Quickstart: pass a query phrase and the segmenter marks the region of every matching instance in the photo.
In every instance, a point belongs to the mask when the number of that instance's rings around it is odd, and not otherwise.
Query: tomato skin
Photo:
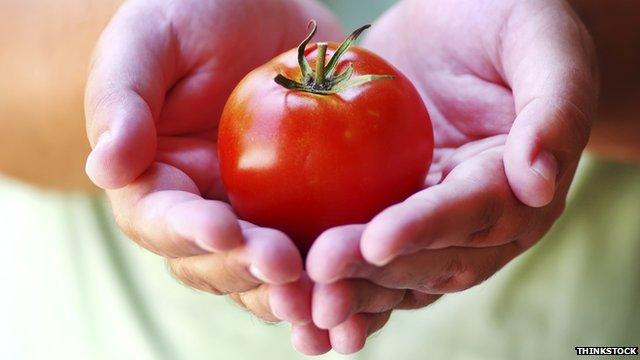
[[[300,78],[295,49],[285,53],[247,75],[230,95],[219,124],[218,146],[221,175],[233,208],[241,218],[256,224],[281,230],[291,237],[302,251],[306,251],[321,232],[333,226],[356,223],[365,223],[386,207],[403,200],[423,186],[433,153],[433,131],[427,110],[417,91],[407,78],[380,57],[362,48],[352,47],[342,58],[338,71],[342,71],[350,61],[354,67],[354,76],[365,74],[387,74],[396,76],[390,80],[378,80],[331,95],[322,95],[286,89],[273,81],[277,73],[292,78]],[[315,62],[315,46],[310,46],[306,53],[312,68]],[[337,45],[331,43],[329,57]]]

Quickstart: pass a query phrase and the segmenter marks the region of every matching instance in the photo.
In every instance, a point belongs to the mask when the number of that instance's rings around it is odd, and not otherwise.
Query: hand
[[[145,248],[167,258],[170,268],[177,278],[195,288],[217,294],[228,294],[259,317],[269,321],[287,320],[299,324],[310,322],[310,281],[302,276],[302,256],[288,237],[279,231],[262,228],[238,220],[227,203],[218,172],[216,141],[217,122],[228,95],[236,84],[246,73],[280,53],[296,46],[304,34],[308,20],[313,16],[322,23],[320,38],[341,38],[342,34],[331,14],[310,0],[284,0],[261,2],[240,0],[160,2],[139,0],[126,3],[119,11],[103,34],[96,50],[86,91],[87,131],[93,150],[87,161],[86,171],[95,184],[107,190],[117,222],[124,232]]]
[[[328,230],[318,238],[308,254],[307,270],[311,278],[321,284],[315,286],[312,303],[313,320],[320,328],[328,329],[332,344],[340,344],[340,352],[353,352],[362,347],[369,331],[345,332],[356,319],[384,316],[385,322],[391,309],[425,306],[442,294],[464,290],[485,280],[540,239],[562,212],[566,196],[582,151],[589,136],[590,122],[597,99],[597,77],[593,46],[587,32],[568,4],[559,0],[459,1],[407,0],[392,8],[372,29],[364,45],[388,59],[413,80],[428,106],[434,126],[436,145],[435,159],[426,182],[431,185],[402,202],[385,210],[366,225],[349,225]]]

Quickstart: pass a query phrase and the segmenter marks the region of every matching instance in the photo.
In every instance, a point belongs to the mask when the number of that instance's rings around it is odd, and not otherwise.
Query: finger
[[[300,353],[311,356],[321,355],[331,350],[331,343],[329,339],[329,334],[327,330],[319,329],[312,323],[308,323],[303,325],[292,325],[291,340],[294,347]]]
[[[425,188],[434,186],[438,184],[459,164],[468,159],[485,151],[495,148],[504,146],[506,139],[506,135],[497,135],[474,141],[466,144],[456,149],[444,148],[434,150],[434,161],[431,166],[425,182]]]
[[[524,1],[513,7],[504,34],[501,55],[506,79],[513,91],[517,117],[507,139],[504,160],[505,168],[511,187],[518,198],[527,205],[537,207],[546,205],[554,198],[557,182],[567,172],[572,173],[589,136],[591,118],[597,102],[597,68],[595,64],[594,46],[585,28],[566,2],[555,2],[551,5],[547,2]]]
[[[337,352],[341,354],[349,354],[354,353],[362,349],[366,342],[366,338],[384,326],[389,319],[391,311],[378,314],[358,314],[351,316],[348,320],[329,330],[329,335],[332,348]]]
[[[269,294],[269,303],[274,315],[281,320],[289,322],[293,324],[302,325],[311,322],[311,300],[313,284],[307,275],[303,275],[298,281],[277,285],[272,285]]]
[[[162,136],[158,138],[158,143],[156,157],[156,161],[161,162],[176,167],[185,173],[195,184],[203,197],[226,201],[226,195],[224,191],[220,175],[219,165],[217,155],[217,144],[210,139],[214,136],[208,133],[210,138],[200,138],[196,136],[182,137],[174,137]]]
[[[375,264],[377,260],[371,261],[372,255],[365,256],[365,250],[379,254],[388,252],[379,258],[386,259],[376,265],[387,264],[398,256],[414,253],[420,249],[443,249],[449,247],[493,247],[523,240],[528,245],[533,237],[540,235],[538,228],[547,230],[548,226],[537,223],[554,214],[532,216],[533,209],[521,204],[510,191],[504,174],[500,151],[489,150],[478,155],[476,160],[463,163],[451,172],[443,184],[427,189],[405,202],[384,211],[370,222],[366,227],[359,225],[344,226],[331,229],[322,234],[311,247],[307,259],[307,271],[314,281],[328,283],[345,278],[375,270],[375,266],[364,266],[367,262]],[[415,272],[420,267],[406,271]]]
[[[383,287],[402,289],[410,289],[431,294],[441,294],[461,291],[481,283],[495,273],[511,260],[521,253],[524,249],[515,242],[500,246],[483,248],[465,248],[455,247],[433,250],[425,250],[415,253],[399,257],[383,267],[378,267],[364,263],[353,268],[352,277],[366,279]]]
[[[268,322],[276,323],[281,320],[273,314],[269,304],[269,299],[270,285],[263,284],[253,289],[245,292],[230,294],[230,297],[241,306],[246,309],[259,318]]]
[[[366,227],[363,233],[360,245],[363,257],[369,262],[381,266],[388,263],[397,256],[414,252],[420,249],[437,249],[452,246],[481,247],[501,245],[514,240],[521,228],[516,226],[525,220],[527,210],[513,195],[507,181],[502,160],[502,153],[499,148],[491,148],[474,156],[473,161],[462,162],[448,174],[443,183],[424,190],[414,195],[403,202],[385,210],[374,218]],[[494,236],[491,232],[499,222],[506,223],[506,232],[501,236]]]
[[[381,267],[366,262],[359,253],[358,236],[340,238],[341,242],[334,241],[333,244],[337,244],[335,254],[329,252],[319,253],[326,245],[320,243],[322,236],[312,247],[307,258],[307,270],[310,277],[315,281],[322,283],[331,283],[340,279],[351,278],[366,279],[383,287],[397,289],[413,289],[428,293],[437,294],[459,291],[480,283],[492,275],[526,248],[517,241],[511,241],[504,245],[483,248],[451,247],[440,249],[424,250],[398,257],[386,265]]]
[[[331,329],[345,321],[352,315],[359,313],[380,313],[393,309],[403,300],[405,291],[403,290],[384,288],[365,280],[353,280],[349,279],[327,284],[318,283],[314,287],[312,301],[312,315],[314,323],[320,328],[325,329]]]
[[[124,188],[108,192],[116,220],[124,232],[144,247],[166,257],[179,257],[232,249],[242,243],[242,235],[239,223],[228,204],[219,201],[205,200],[199,196],[197,186],[186,174],[174,167],[160,163],[154,163],[143,175]]]
[[[439,294],[431,294],[413,290],[406,291],[403,300],[394,308],[400,310],[409,310],[420,309],[429,305],[433,303],[443,296]]]
[[[171,71],[175,57],[171,55],[174,51],[169,22],[157,7],[149,2],[129,2],[120,9],[101,37],[96,49],[88,80],[85,97],[85,108],[88,136],[93,149],[87,160],[86,171],[94,183],[103,188],[113,189],[122,187],[140,175],[153,162],[156,146],[155,122],[161,110],[165,91],[174,79]],[[143,22],[138,20],[144,18]]]
[[[285,235],[278,231],[264,228],[253,227],[243,230],[245,242],[240,246],[230,251],[170,259],[169,263],[172,273],[181,281],[192,287],[218,294],[239,293],[255,289],[260,283],[283,284],[297,280],[300,276],[302,269],[302,263],[301,258],[294,245]],[[303,293],[307,300],[309,299],[309,295]]]
[[[330,229],[324,232],[312,245],[307,255],[306,262],[306,267],[309,277],[314,281],[322,283],[331,283],[340,279],[349,277],[355,271],[355,267],[361,266],[361,264],[366,263],[360,252],[360,238],[365,226],[363,225],[347,225]]]
[[[381,267],[366,262],[359,253],[358,238],[345,238],[344,242],[351,245],[342,247],[336,253],[323,257],[313,256],[318,252],[311,250],[307,262],[307,270],[312,279],[320,283],[332,283],[341,279],[363,278],[386,288],[403,289],[407,288],[434,293],[444,293],[462,290],[477,284],[485,280],[529,246],[530,242],[522,242],[515,239],[504,245],[481,248],[473,248],[453,247],[441,249],[425,250],[402,256]],[[348,305],[343,304],[337,307],[344,309],[333,314],[323,315],[329,317],[341,317]],[[503,236],[506,231],[503,227],[498,227],[495,232],[496,236]],[[538,233],[530,235],[540,237]],[[311,259],[324,259],[324,261]]]
[[[447,158],[442,161],[443,169],[443,174],[445,177],[455,169],[459,165],[469,159],[491,149],[502,148],[506,141],[507,136],[502,134],[470,142],[461,146],[454,151],[448,154]]]
[[[190,12],[194,14],[206,14],[204,21],[193,21],[191,17],[176,16],[175,22],[179,24],[181,53],[194,55],[194,59],[188,59],[184,67],[185,76],[176,81],[168,92],[158,123],[158,133],[176,135],[215,129],[222,110],[231,91],[248,72],[263,64],[279,54],[296,46],[305,35],[306,25],[310,18],[315,18],[321,25],[316,36],[317,40],[333,40],[342,38],[342,32],[334,15],[324,6],[315,1],[297,0],[284,3],[270,1],[248,2],[226,2],[221,6],[215,2],[194,2],[185,4],[181,7],[191,7]],[[220,49],[236,49],[240,43],[243,48],[252,50],[233,55]],[[236,20],[241,18],[253,26],[244,26]]]

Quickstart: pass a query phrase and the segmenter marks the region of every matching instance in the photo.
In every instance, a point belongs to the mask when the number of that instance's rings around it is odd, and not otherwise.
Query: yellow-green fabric
[[[363,354],[363,359],[388,359],[395,355],[399,359],[567,359],[575,356],[574,346],[638,346],[640,342],[640,167],[588,159],[584,159],[570,195],[565,213],[541,242],[482,285],[462,293],[447,296],[433,306],[423,310],[397,315],[376,341]]]
[[[138,247],[120,235],[113,223],[106,201],[101,197],[61,194],[39,190],[3,178],[0,182],[0,217],[2,224],[0,278],[4,290],[0,300],[0,353],[5,359],[191,359],[303,359],[290,347],[287,325],[268,325],[253,318],[227,299],[197,292],[181,285],[170,276],[162,260]],[[431,307],[411,312],[396,312],[388,325],[371,339],[364,350],[352,359],[564,359],[575,356],[574,345],[640,345],[640,167],[586,158],[582,163],[563,217],[540,243],[482,285],[462,293],[447,296]],[[321,359],[345,358],[331,352]]]

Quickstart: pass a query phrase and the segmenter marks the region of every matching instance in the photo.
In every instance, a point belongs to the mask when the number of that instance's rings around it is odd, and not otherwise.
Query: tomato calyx
[[[312,29],[307,36],[298,47],[298,62],[301,74],[299,81],[290,79],[279,73],[274,79],[276,83],[290,90],[301,91],[322,95],[328,95],[337,93],[346,89],[362,85],[366,83],[378,80],[387,80],[395,78],[391,75],[377,75],[371,74],[352,77],[354,69],[351,62],[345,70],[338,74],[335,74],[340,58],[346,53],[353,43],[360,35],[364,31],[372,25],[365,25],[357,29],[343,41],[333,54],[328,63],[326,63],[326,57],[327,43],[317,43],[316,70],[312,70],[305,56],[305,51],[308,44],[315,35],[317,30],[317,21],[311,20],[308,26]]]

